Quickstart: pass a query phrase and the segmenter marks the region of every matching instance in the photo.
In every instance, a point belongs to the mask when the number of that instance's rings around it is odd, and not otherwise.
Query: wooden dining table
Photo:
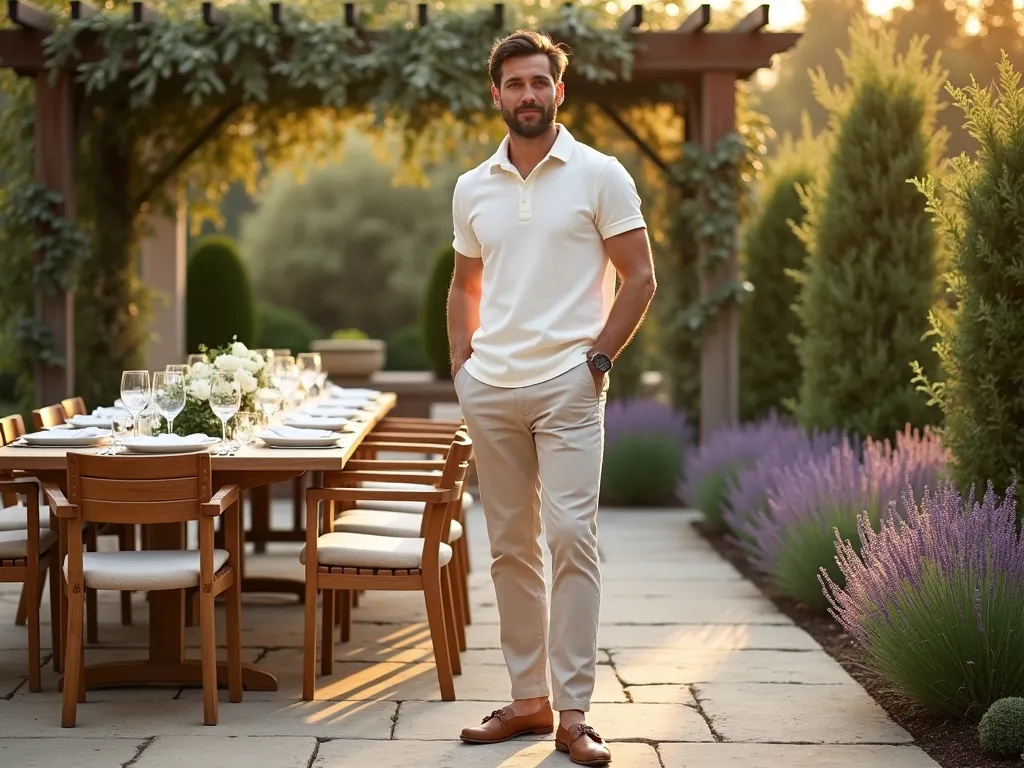
[[[226,485],[236,484],[244,490],[263,487],[310,473],[316,478],[323,472],[342,469],[377,424],[396,406],[395,393],[381,393],[354,422],[355,430],[341,433],[337,448],[271,448],[261,444],[246,445],[232,455],[212,455],[213,492]],[[201,661],[185,659],[185,590],[152,591],[149,596],[149,637],[148,658],[87,665],[83,671],[86,688],[149,685],[201,686]],[[67,453],[72,452],[98,454],[103,448],[20,447],[8,445],[0,448],[0,471],[18,471],[43,483],[55,483],[66,493]],[[179,550],[185,548],[186,530],[183,524],[149,524],[148,549]],[[277,679],[271,672],[246,662],[243,666],[243,685],[246,690],[277,691]],[[60,523],[60,555],[63,563],[67,538],[63,519]],[[227,686],[227,666],[221,662],[218,666],[218,685]],[[61,614],[63,631],[66,619],[66,599],[62,589]],[[238,516],[244,548],[244,515]]]

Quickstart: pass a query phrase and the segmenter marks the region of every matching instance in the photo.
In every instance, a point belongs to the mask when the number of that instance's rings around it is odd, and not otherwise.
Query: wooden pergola
[[[575,92],[600,104],[602,90],[624,87],[635,93],[654,93],[658,86],[675,83],[685,86],[686,140],[697,142],[708,151],[736,128],[736,82],[770,65],[773,57],[792,48],[800,37],[799,33],[767,33],[769,5],[760,5],[727,31],[709,31],[711,6],[703,3],[672,31],[643,31],[643,7],[635,4],[622,18],[620,27],[634,31],[636,48],[630,81],[587,88],[570,73],[566,79]],[[75,214],[76,107],[82,98],[72,67],[53,74],[47,69],[43,42],[56,25],[53,15],[25,0],[8,0],[8,17],[14,26],[0,30],[0,66],[35,80],[35,172],[37,182],[57,192],[64,201],[60,214],[73,220]],[[728,301],[702,334],[700,419],[703,434],[738,419],[739,308]],[[56,295],[36,295],[36,317],[52,331],[57,353],[67,362],[65,366],[40,365],[35,378],[37,407],[74,395],[74,299],[72,291]],[[721,282],[736,280],[738,268],[734,252],[717,275],[702,281],[701,294],[708,297]],[[223,24],[229,11],[204,1],[196,10],[208,26]],[[361,28],[357,6],[344,4],[345,22],[371,44],[376,32]],[[79,64],[97,60],[103,54],[100,46],[83,34]],[[666,167],[611,109],[602,105],[606,112],[662,169]],[[132,11],[136,24],[152,23],[160,15],[142,2],[133,2]],[[68,11],[73,20],[103,12],[83,0],[72,0]],[[505,28],[503,4],[494,5],[496,36]],[[282,3],[269,4],[275,23],[283,24]],[[419,24],[429,24],[427,4],[417,5]],[[187,160],[187,152],[179,159],[179,166]],[[207,127],[199,135],[213,135]]]

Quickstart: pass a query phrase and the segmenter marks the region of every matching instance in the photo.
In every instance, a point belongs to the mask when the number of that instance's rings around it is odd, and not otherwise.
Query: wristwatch
[[[599,353],[590,352],[588,355],[588,363],[592,369],[602,374],[607,373],[612,369],[612,360],[608,355],[598,352]]]

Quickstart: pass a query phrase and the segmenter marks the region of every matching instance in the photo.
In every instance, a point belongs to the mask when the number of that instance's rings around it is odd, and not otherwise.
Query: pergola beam
[[[626,11],[620,19],[618,26],[619,30],[634,30],[639,28],[643,22],[643,6],[639,4],[634,4]]]
[[[358,5],[357,7],[355,3],[347,2],[344,5],[345,22],[347,27],[359,29],[360,27],[360,18]]]
[[[74,20],[85,19],[95,16],[99,11],[96,7],[84,0],[72,0],[70,6],[71,18]]]
[[[751,11],[742,19],[732,27],[731,32],[738,34],[749,34],[758,32],[769,24],[769,6],[766,4],[762,4]]]
[[[710,24],[711,18],[711,9],[710,4],[704,3],[698,7],[674,30],[676,34],[687,34],[698,33],[704,30]]]
[[[136,24],[148,24],[160,20],[160,14],[139,0],[135,0],[132,4],[132,9],[133,19]]]
[[[505,7],[503,3],[495,3],[493,6],[493,23],[495,28],[500,30],[505,28],[505,22],[506,18],[505,11]]]
[[[226,25],[228,18],[228,13],[226,10],[216,7],[213,2],[207,1],[202,2],[202,16],[205,25],[212,27],[216,27]]]
[[[422,27],[428,25],[429,21],[428,5],[425,3],[417,3],[417,22]]]
[[[655,81],[670,81],[707,71],[731,71],[743,78],[761,68],[771,66],[773,56],[791,49],[800,38],[800,34],[784,32],[752,34],[729,32],[702,32],[698,34],[682,35],[677,31],[638,32],[638,39],[643,42],[637,48],[632,69],[632,82]],[[43,49],[43,34],[27,34],[24,30],[0,29],[0,66],[30,73],[45,69],[46,59]],[[80,62],[94,62],[103,59],[104,50],[92,33],[84,32],[79,35]],[[281,24],[283,7],[280,3],[271,3],[275,23]],[[365,31],[364,38],[372,44],[374,31]]]
[[[23,28],[40,31],[50,31],[53,27],[53,18],[48,12],[26,0],[8,0],[8,15],[11,21]]]

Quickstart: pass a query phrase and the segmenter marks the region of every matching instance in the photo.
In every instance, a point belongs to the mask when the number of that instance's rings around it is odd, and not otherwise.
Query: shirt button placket
[[[518,222],[525,222],[530,220],[532,215],[530,190],[527,183],[521,183],[519,193]]]

